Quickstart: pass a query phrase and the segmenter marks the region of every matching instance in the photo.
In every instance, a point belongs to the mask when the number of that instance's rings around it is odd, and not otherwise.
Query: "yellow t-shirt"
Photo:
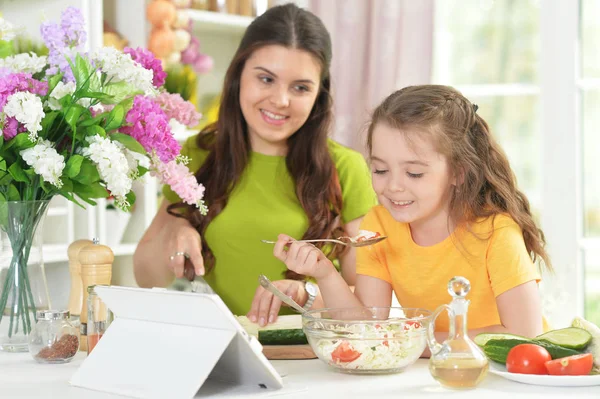
[[[467,317],[468,329],[472,329],[501,324],[495,298],[504,292],[529,281],[541,279],[541,275],[527,252],[520,227],[507,215],[499,214],[472,224],[469,231],[465,228],[459,228],[443,241],[428,247],[421,247],[413,241],[409,224],[396,222],[383,206],[376,206],[366,215],[360,229],[379,232],[389,238],[374,246],[359,248],[357,252],[357,273],[378,278],[391,284],[401,306],[409,308],[422,308],[433,311],[439,306],[450,302],[451,298],[447,291],[448,281],[455,276],[464,276],[471,282],[471,289],[467,297],[470,301]],[[445,312],[436,320],[436,331],[448,331],[448,318]]]

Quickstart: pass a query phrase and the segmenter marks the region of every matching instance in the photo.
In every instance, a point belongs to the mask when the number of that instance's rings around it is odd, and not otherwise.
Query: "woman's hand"
[[[313,245],[309,243],[299,242],[284,234],[280,234],[274,248],[274,256],[286,264],[288,269],[300,274],[314,277],[318,280],[326,277],[333,272],[337,272],[331,261],[317,248]]]
[[[282,302],[282,301],[260,285],[255,292],[250,311],[245,315],[254,323],[258,322],[259,326],[264,326],[268,323],[272,323],[276,321]],[[291,298],[301,306],[306,303],[308,296],[304,288],[304,282],[295,280],[278,280],[272,282],[278,289]]]
[[[164,262],[174,273],[177,278],[185,277],[190,281],[194,279],[195,275],[204,275],[205,270],[203,260],[201,253],[201,237],[197,230],[185,219],[181,219],[168,224],[159,234],[159,242],[164,243],[165,253],[168,258]]]

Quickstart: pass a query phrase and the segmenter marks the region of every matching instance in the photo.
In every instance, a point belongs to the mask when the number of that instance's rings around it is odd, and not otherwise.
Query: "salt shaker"
[[[71,281],[71,285],[68,306],[69,311],[71,316],[71,320],[74,325],[79,323],[79,317],[83,304],[83,291],[81,273],[81,265],[78,258],[80,250],[85,246],[92,244],[92,240],[83,239],[75,241],[69,245],[68,249],[69,269]]]
[[[81,265],[81,273],[83,292],[83,301],[80,314],[80,350],[87,351],[88,291],[88,287],[94,285],[110,285],[112,274],[112,264],[114,260],[114,255],[112,251],[108,246],[100,245],[97,239],[94,239],[93,243],[82,248],[79,253],[79,261]]]

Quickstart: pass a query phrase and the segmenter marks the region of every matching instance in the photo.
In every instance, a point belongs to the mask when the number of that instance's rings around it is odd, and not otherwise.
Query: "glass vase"
[[[0,201],[0,312],[0,350],[12,352],[24,352],[28,350],[28,337],[37,320],[36,311],[50,309],[50,303],[42,255],[42,238],[43,224],[50,200],[45,201]]]

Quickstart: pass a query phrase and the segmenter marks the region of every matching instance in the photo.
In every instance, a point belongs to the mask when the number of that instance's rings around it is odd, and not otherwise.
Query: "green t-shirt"
[[[207,227],[205,238],[216,259],[215,267],[205,278],[234,314],[244,314],[249,311],[258,283],[258,274],[263,274],[273,281],[282,279],[286,268],[285,264],[273,256],[273,245],[262,244],[261,239],[276,240],[278,234],[283,233],[300,240],[308,227],[308,219],[295,193],[294,183],[288,172],[284,156],[270,156],[252,152],[247,166],[239,182],[232,192],[225,208]],[[342,220],[348,222],[365,215],[370,208],[376,204],[376,197],[372,188],[369,168],[361,154],[330,140],[329,148],[339,176],[343,199]],[[188,165],[191,171],[197,171],[205,160],[209,152],[196,147],[196,137],[191,137],[183,144],[182,153],[192,159]],[[168,186],[163,186],[163,192],[166,200],[173,203],[181,200]]]

